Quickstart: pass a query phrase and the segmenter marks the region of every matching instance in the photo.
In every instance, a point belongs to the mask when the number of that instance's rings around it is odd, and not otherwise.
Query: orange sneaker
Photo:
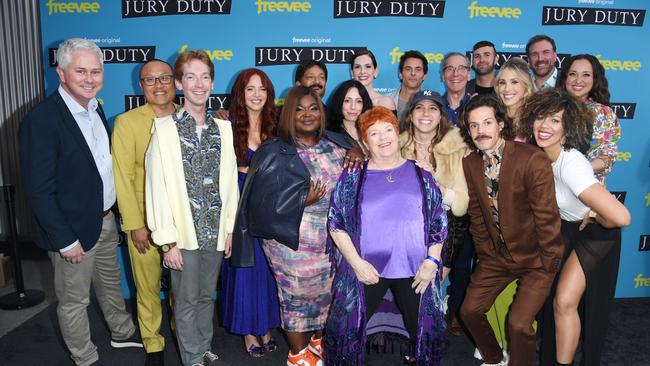
[[[322,358],[322,338],[316,339],[315,340],[314,335],[312,335],[309,342],[308,349],[315,355],[320,358]]]
[[[322,366],[322,362],[318,356],[314,355],[307,347],[295,355],[290,351],[288,352],[287,366]]]

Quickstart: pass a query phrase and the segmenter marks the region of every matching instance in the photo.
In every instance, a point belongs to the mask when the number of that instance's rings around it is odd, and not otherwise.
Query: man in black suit
[[[20,161],[24,188],[37,222],[34,240],[38,246],[48,251],[54,267],[54,285],[58,301],[57,314],[63,338],[77,366],[101,365],[96,347],[91,340],[87,311],[91,281],[94,286],[103,314],[111,332],[111,345],[116,348],[127,347],[142,347],[130,314],[126,312],[121,290],[121,278],[117,255],[118,236],[115,219],[111,210],[116,200],[113,177],[108,126],[102,110],[95,97],[103,84],[103,53],[96,44],[83,39],[69,39],[60,44],[57,53],[57,71],[60,81],[59,89],[35,107],[21,123],[19,134]]]

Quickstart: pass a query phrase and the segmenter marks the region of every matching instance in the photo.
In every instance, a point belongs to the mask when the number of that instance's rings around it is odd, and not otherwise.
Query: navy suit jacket
[[[33,109],[20,124],[19,133],[19,153],[23,187],[37,222],[37,228],[33,238],[38,246],[49,251],[58,251],[79,239],[85,252],[93,248],[100,235],[103,219],[103,188],[102,181],[93,157],[81,131],[58,91],[56,91]],[[107,122],[100,105],[97,110],[110,138]]]

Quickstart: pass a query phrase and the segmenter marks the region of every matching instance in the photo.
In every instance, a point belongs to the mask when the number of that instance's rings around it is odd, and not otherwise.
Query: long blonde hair
[[[514,73],[516,76],[524,86],[525,90],[525,94],[524,96],[518,105],[517,110],[511,112],[510,108],[507,108],[508,112],[508,116],[512,119],[516,130],[519,131],[519,119],[522,106],[526,103],[526,100],[534,93],[533,81],[530,75],[530,69],[528,63],[519,57],[513,57],[501,66],[500,70],[493,82],[493,85],[498,96],[499,83],[503,78],[503,74],[504,70],[508,70]]]

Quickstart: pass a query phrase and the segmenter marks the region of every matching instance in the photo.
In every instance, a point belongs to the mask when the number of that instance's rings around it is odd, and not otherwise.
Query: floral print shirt
[[[200,130],[200,138],[197,132],[196,121],[189,113],[185,112],[178,118],[174,115],[179,136],[187,191],[198,241],[199,250],[216,250],[222,202],[219,193],[219,181],[221,146],[221,139],[218,126],[209,114],[206,118],[204,128]]]
[[[617,143],[620,139],[621,133],[621,129],[616,115],[610,107],[596,102],[592,99],[588,99],[586,105],[595,115],[591,145],[586,155],[590,161],[599,158],[605,162],[606,168],[595,175],[602,184],[606,176],[611,172],[613,164],[617,159],[618,148]]]

